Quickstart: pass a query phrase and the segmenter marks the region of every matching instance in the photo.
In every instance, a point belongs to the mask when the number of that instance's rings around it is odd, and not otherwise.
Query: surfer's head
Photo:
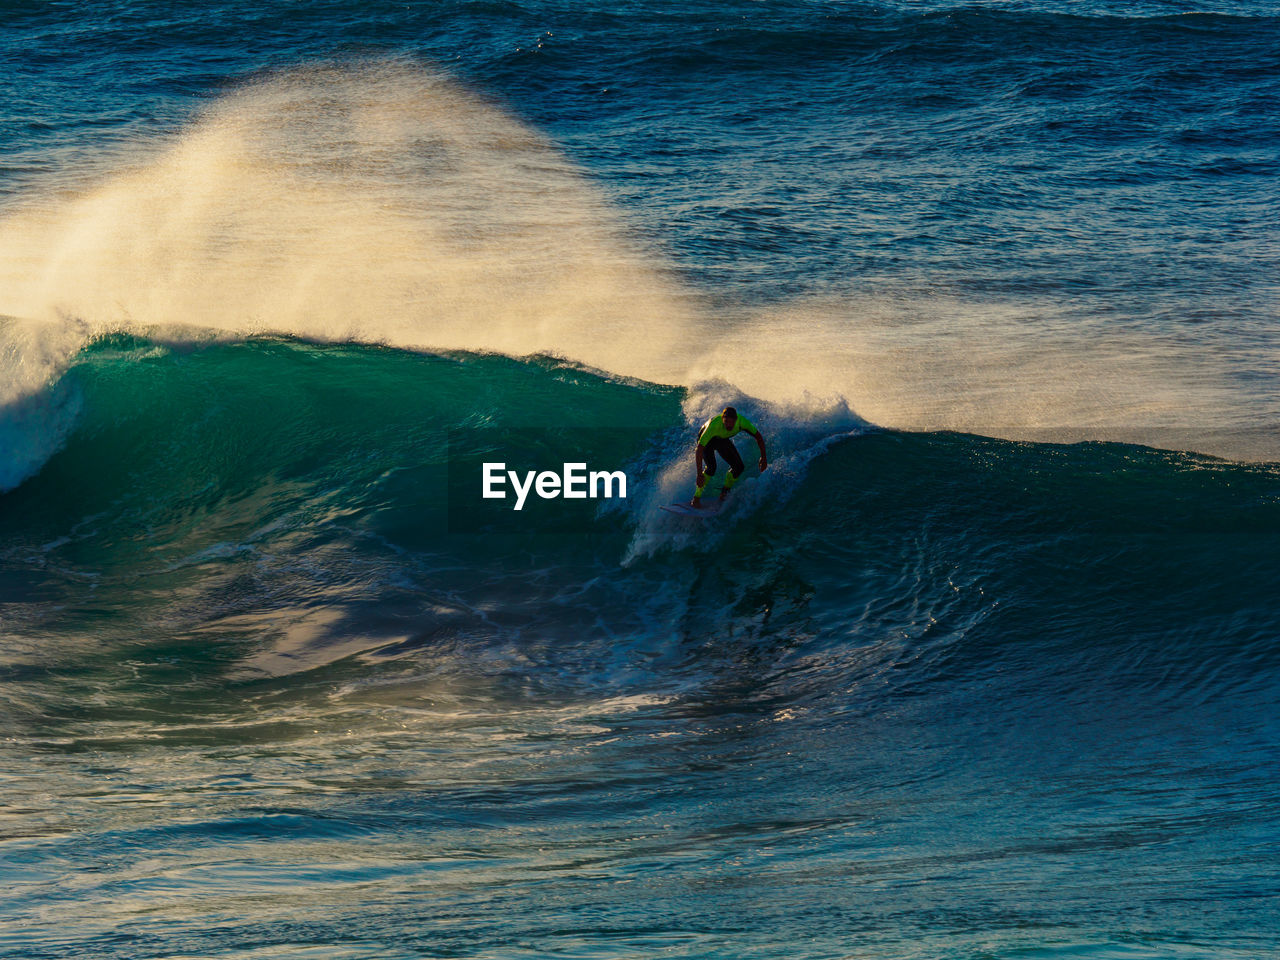
[[[737,419],[737,413],[735,407],[729,406],[723,409],[721,416],[723,425],[731,430],[735,424]]]

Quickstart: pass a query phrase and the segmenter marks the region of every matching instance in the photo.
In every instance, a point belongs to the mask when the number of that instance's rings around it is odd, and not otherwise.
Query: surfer
[[[759,447],[759,467],[762,472],[768,467],[765,440],[753,423],[730,406],[706,422],[700,432],[696,448],[696,489],[691,505],[696,508],[702,507],[701,500],[708,476],[715,474],[717,468],[716,453],[720,453],[730,470],[719,495],[723,501],[744,470],[743,460],[731,438],[744,431],[755,439]]]

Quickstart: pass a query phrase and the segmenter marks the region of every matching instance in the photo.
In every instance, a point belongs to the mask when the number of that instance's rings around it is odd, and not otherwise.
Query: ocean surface
[[[0,957],[125,959],[720,958],[727,960],[1256,960],[1280,953],[1280,2],[589,2],[0,2]],[[747,475],[714,519],[681,519],[659,507],[691,496],[696,428],[729,402],[762,427],[771,463],[762,475],[746,439]],[[480,498],[480,463],[527,471],[576,462],[627,475],[626,499],[497,501]]]

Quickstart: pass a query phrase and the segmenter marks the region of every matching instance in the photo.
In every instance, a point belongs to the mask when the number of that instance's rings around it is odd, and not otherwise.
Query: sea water
[[[118,2],[0,6],[0,820],[0,955],[48,958],[1255,958],[1280,955],[1280,558],[1280,188],[1280,6],[1267,2],[691,3]],[[741,437],[749,473],[714,519],[680,519],[659,508],[691,496],[696,428],[729,403],[762,428],[771,466]],[[627,498],[495,506],[480,498],[483,461],[524,473],[578,463],[627,474]]]

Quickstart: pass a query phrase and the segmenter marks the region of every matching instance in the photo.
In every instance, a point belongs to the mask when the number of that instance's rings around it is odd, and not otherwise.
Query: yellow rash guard
[[[723,415],[716,415],[706,423],[699,434],[698,445],[705,446],[712,440],[718,438],[730,438],[744,431],[754,436],[758,431],[754,424],[740,413],[736,419],[735,428],[731,431],[723,425]]]

